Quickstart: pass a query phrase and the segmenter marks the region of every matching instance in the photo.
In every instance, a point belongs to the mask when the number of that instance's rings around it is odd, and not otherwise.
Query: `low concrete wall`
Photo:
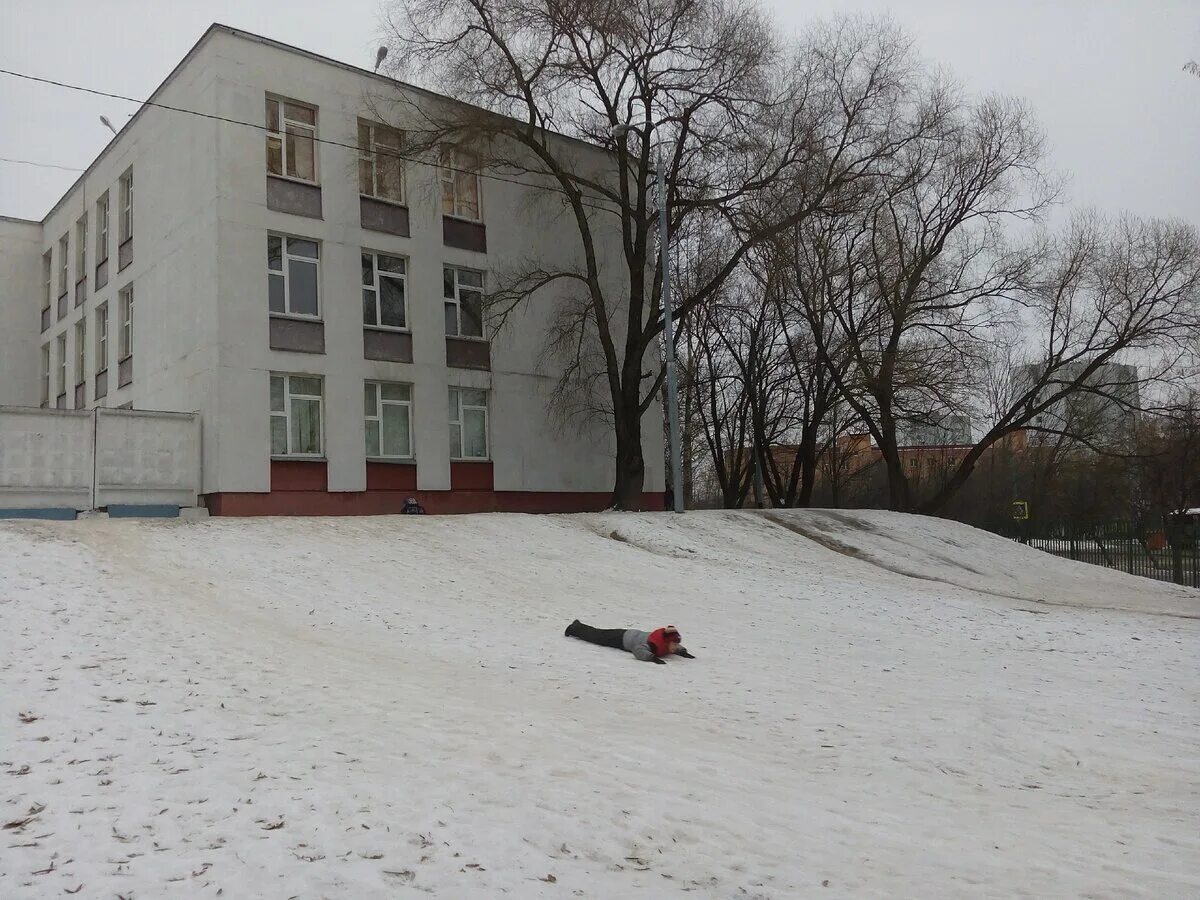
[[[15,407],[0,407],[0,508],[53,508],[90,509],[92,500],[94,469],[93,453],[95,417],[93,412]]]
[[[195,506],[200,492],[201,452],[200,418],[198,414],[115,409],[98,409],[96,423],[96,466],[94,507],[103,508],[110,504]]]
[[[201,435],[199,414],[116,409],[70,410],[0,407],[0,509],[96,509],[110,504],[195,506],[200,491],[201,463]]]

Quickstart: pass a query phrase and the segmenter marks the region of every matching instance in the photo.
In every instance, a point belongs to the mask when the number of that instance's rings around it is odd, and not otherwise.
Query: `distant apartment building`
[[[199,413],[202,421],[202,499],[214,514],[385,513],[416,495],[431,512],[594,509],[607,505],[613,482],[613,438],[603,423],[561,429],[549,405],[556,374],[541,353],[557,300],[551,295],[532,298],[501,329],[490,328],[485,297],[496,274],[531,257],[569,266],[576,251],[560,196],[486,175],[467,151],[444,151],[441,165],[403,159],[404,122],[380,122],[367,98],[405,91],[427,104],[449,101],[366,71],[228,27],[213,25],[154,93],[150,101],[203,115],[144,105],[40,223],[0,218],[0,405],[89,409],[109,406]],[[646,508],[663,508],[662,428],[645,427]],[[611,162],[602,149],[571,140],[573,151],[603,167]],[[648,424],[662,420],[657,403],[647,413]]]
[[[903,448],[941,447],[959,445],[971,445],[973,438],[971,417],[963,414],[947,414],[927,421],[908,423],[902,428],[899,437],[899,446]]]
[[[1141,405],[1141,384],[1136,365],[1108,363],[1099,366],[1087,380],[1088,390],[1077,391],[1051,405],[1032,419],[1028,436],[1031,445],[1057,441],[1060,434],[1079,439],[1081,443],[1102,447],[1120,446],[1132,439]],[[1041,375],[1040,366],[1028,365],[1017,370],[1014,386],[1022,392]],[[1056,381],[1068,383],[1079,378],[1086,364],[1080,362],[1063,366]],[[1043,391],[1042,396],[1052,393],[1056,388],[1052,384]]]

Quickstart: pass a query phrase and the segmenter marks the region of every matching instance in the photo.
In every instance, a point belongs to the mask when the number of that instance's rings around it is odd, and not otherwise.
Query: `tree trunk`
[[[645,468],[642,444],[642,421],[638,404],[622,404],[614,417],[616,444],[616,468],[613,495],[613,507],[623,510],[634,510],[642,508]]]
[[[811,507],[817,468],[817,450],[815,433],[804,436],[801,443],[800,454],[800,481],[798,494],[795,500],[795,506],[802,508]]]
[[[904,475],[902,461],[898,453],[883,451],[887,474],[889,501],[889,509],[894,511],[911,512],[911,494],[906,476]]]

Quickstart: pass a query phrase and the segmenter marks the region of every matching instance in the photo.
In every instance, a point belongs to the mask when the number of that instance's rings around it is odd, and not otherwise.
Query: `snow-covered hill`
[[[0,896],[227,897],[706,897],[1070,895],[1176,897],[1200,894],[1200,594],[1069,562],[951,523],[880,513],[808,512],[620,515],[0,523]],[[574,617],[601,627],[678,625],[696,658],[657,666],[561,636]]]

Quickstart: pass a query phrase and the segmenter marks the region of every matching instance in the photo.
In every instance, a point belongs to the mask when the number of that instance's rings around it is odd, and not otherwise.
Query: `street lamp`
[[[662,302],[664,322],[663,335],[665,347],[665,364],[669,438],[674,512],[684,513],[684,505],[677,379],[673,332],[670,273],[668,248],[669,240],[666,193],[661,144],[656,149],[655,169],[659,203],[660,264],[662,272]],[[621,139],[631,131],[639,131],[635,125],[617,124],[612,127],[611,133],[614,138]]]

